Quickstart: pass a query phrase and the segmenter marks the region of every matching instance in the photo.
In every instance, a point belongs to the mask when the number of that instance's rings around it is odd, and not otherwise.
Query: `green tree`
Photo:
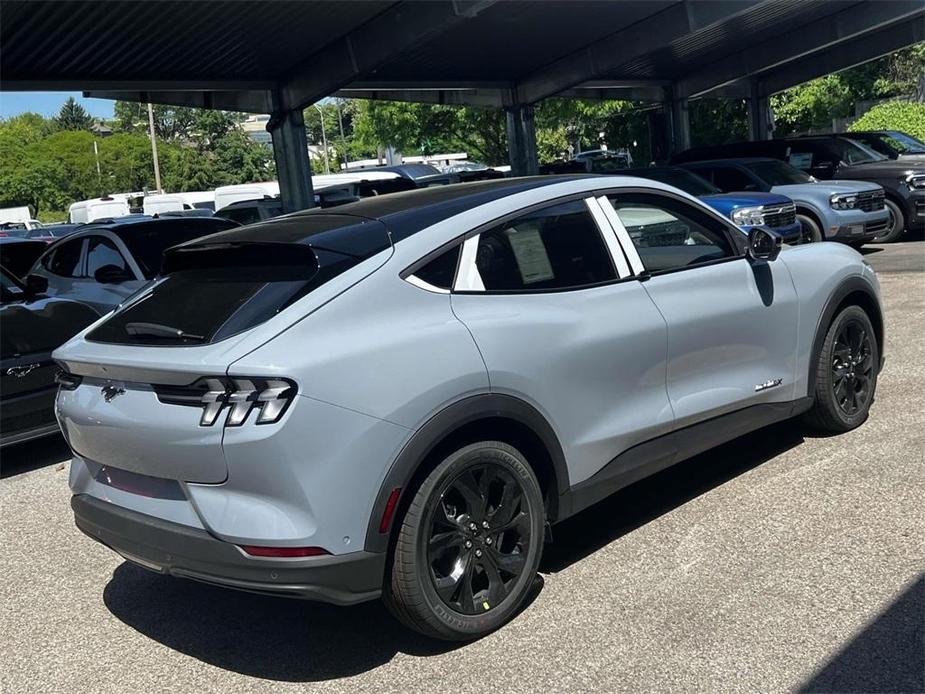
[[[904,132],[925,142],[925,104],[908,102],[894,101],[880,104],[871,109],[848,127],[849,131],[882,130],[896,130]]]
[[[56,119],[57,127],[63,130],[89,130],[93,124],[93,120],[83,107],[77,103],[73,97],[69,97],[62,106]]]

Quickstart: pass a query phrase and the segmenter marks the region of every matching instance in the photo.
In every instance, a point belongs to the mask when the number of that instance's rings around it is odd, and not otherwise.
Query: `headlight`
[[[842,210],[854,209],[857,205],[858,197],[856,194],[835,194],[830,197],[830,204],[833,209]]]
[[[925,189],[925,174],[921,173],[915,173],[907,175],[905,181],[910,190],[921,190]]]
[[[154,386],[159,402],[169,404],[200,407],[202,411],[200,426],[213,426],[224,409],[229,409],[224,426],[242,426],[252,410],[257,410],[256,424],[266,424],[278,421],[295,397],[297,389],[294,383],[285,379],[205,377],[188,386]]]
[[[764,213],[764,207],[756,207],[738,208],[731,213],[731,218],[734,223],[741,226],[759,226],[765,224]]]

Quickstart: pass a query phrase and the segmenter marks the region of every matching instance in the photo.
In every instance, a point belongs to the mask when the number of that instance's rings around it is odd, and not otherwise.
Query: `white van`
[[[68,216],[68,221],[72,223],[89,223],[100,219],[120,217],[130,214],[130,209],[128,201],[125,197],[104,197],[96,199],[75,202],[69,207]]]
[[[152,215],[170,212],[197,209],[208,209],[214,211],[215,192],[211,191],[195,191],[191,192],[162,194],[153,194],[145,196],[143,202],[143,212],[147,215]]]
[[[263,182],[222,186],[215,189],[214,194],[214,207],[216,211],[220,210],[235,202],[275,197],[279,196],[280,192],[278,181]]]

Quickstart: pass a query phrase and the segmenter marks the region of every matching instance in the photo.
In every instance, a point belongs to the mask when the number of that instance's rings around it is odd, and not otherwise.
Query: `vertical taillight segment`
[[[159,400],[165,404],[202,407],[200,426],[213,426],[223,411],[228,410],[224,425],[231,427],[242,426],[247,420],[252,410],[257,410],[256,424],[270,424],[279,420],[295,397],[297,390],[295,384],[287,379],[244,377],[203,377],[188,386],[153,386]]]

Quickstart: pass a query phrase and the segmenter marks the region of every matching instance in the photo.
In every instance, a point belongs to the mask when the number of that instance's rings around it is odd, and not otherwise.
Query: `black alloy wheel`
[[[813,405],[802,417],[810,426],[818,430],[833,432],[846,432],[862,424],[868,417],[870,408],[874,401],[880,361],[879,343],[869,316],[864,309],[856,305],[846,307],[835,316],[827,330],[821,346],[814,356],[815,362],[813,383],[810,394],[813,398]]]
[[[832,359],[832,387],[836,403],[846,415],[853,416],[868,405],[873,391],[871,387],[874,367],[872,355],[871,337],[866,326],[857,319],[843,322],[835,338]]]
[[[482,441],[465,446],[447,456],[425,477],[412,496],[400,522],[384,591],[385,604],[405,625],[427,636],[448,640],[468,640],[484,636],[509,621],[523,607],[535,583],[544,540],[545,508],[538,478],[523,455],[511,445],[497,441]]]
[[[430,521],[430,535],[427,545],[427,559],[433,584],[438,596],[448,607],[462,614],[471,615],[482,613],[501,603],[509,594],[526,567],[526,560],[531,543],[538,540],[532,536],[530,519],[525,506],[524,491],[519,481],[505,467],[487,464],[469,468],[446,484],[433,511]]]

